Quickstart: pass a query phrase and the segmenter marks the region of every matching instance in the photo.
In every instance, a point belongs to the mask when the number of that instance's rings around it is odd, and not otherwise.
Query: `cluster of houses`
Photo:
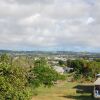
[[[54,69],[55,70],[59,73],[61,74],[65,74],[64,73],[73,71],[73,68],[68,67],[64,67],[58,66],[54,65],[56,66],[52,66]]]
[[[54,71],[55,69],[58,73],[63,74],[67,72],[73,71],[73,68],[72,68],[65,66],[63,67],[58,64],[60,60],[64,62],[67,62],[68,58],[64,56],[58,55],[60,56],[49,57],[48,60],[49,64],[51,64],[51,65],[54,69]]]
[[[46,57],[46,58],[48,62],[54,70],[61,74],[63,74],[67,72],[73,71],[73,68],[72,68],[65,66],[63,67],[59,65],[59,61],[67,62],[68,58],[68,57],[60,55],[56,55],[58,56],[50,56]],[[35,57],[34,60],[38,60],[39,58],[40,57]],[[74,61],[74,58],[73,59]]]

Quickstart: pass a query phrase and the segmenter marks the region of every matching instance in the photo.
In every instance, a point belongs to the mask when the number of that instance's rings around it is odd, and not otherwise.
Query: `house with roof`
[[[98,74],[96,75],[97,79],[94,83],[94,98],[100,98],[100,74]]]

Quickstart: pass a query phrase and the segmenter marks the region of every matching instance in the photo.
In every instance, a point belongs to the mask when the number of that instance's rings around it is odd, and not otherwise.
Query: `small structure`
[[[96,78],[99,78],[100,76],[100,74],[98,74],[97,73]]]
[[[97,79],[94,83],[94,98],[100,98],[100,74],[96,75],[97,77]]]
[[[70,67],[65,67],[63,68],[65,72],[72,72],[74,69]]]
[[[54,70],[61,74],[65,73],[64,72],[64,71],[63,67],[57,66],[53,66]]]

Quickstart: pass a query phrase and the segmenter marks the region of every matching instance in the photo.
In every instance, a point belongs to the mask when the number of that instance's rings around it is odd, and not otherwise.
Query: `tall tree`
[[[52,86],[53,85],[55,81],[62,79],[64,76],[59,74],[60,73],[58,73],[51,67],[47,64],[46,60],[41,58],[40,60],[36,60],[35,63],[35,64],[34,68],[30,71],[31,73],[29,78],[29,82],[31,83],[36,87],[41,85],[42,84],[46,86]]]

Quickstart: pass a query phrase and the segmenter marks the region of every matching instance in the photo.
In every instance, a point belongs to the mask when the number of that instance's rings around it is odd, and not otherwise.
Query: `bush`
[[[100,73],[100,62],[93,61],[81,60],[72,60],[74,61],[70,61],[70,66],[74,68],[75,73],[74,78],[78,80],[81,79],[90,81],[94,80],[96,74]]]
[[[45,59],[43,59],[45,60],[41,59],[37,61],[36,62],[34,67],[30,72],[29,82],[35,86],[33,87],[37,87],[41,85],[42,84],[46,86],[52,86],[54,83],[55,82],[58,80],[64,79],[64,76],[59,74],[60,73],[58,73],[52,68],[48,65]]]
[[[44,84],[46,86],[51,86],[53,85],[56,80],[57,82],[57,80],[62,78],[63,77],[56,72],[52,68],[48,66],[47,61],[46,63],[45,59],[42,59],[38,61],[36,61],[35,65],[34,63],[35,67],[33,68],[34,67],[28,68],[28,70],[21,66],[14,66],[14,63],[12,64],[10,56],[9,56],[5,54],[1,56],[0,61],[0,100],[30,100],[33,93],[34,93],[34,89],[42,84]]]
[[[0,65],[0,100],[29,100],[31,94],[30,90],[31,91],[30,87],[28,86],[28,82],[26,76],[26,72],[24,68],[22,67],[15,67],[10,65],[9,60],[4,60],[9,58],[7,57],[9,56],[3,55],[1,56],[3,60],[1,60]]]

